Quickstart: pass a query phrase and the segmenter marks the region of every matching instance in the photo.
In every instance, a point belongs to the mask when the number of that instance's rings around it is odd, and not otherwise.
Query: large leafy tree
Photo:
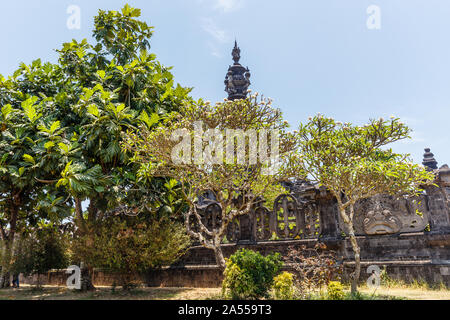
[[[145,23],[136,19],[140,14],[140,10],[132,8],[127,5],[120,11],[100,11],[95,20],[94,37],[98,42],[91,46],[87,41],[66,43],[60,51],[60,61],[61,67],[71,80],[72,91],[77,95],[70,112],[76,120],[73,128],[78,140],[72,145],[66,146],[69,151],[79,146],[79,152],[70,158],[59,185],[67,186],[78,201],[88,198],[90,202],[88,219],[95,220],[98,214],[114,207],[123,201],[125,196],[133,197],[133,190],[138,188],[141,193],[145,190],[137,183],[136,166],[127,162],[127,154],[120,149],[121,133],[127,129],[143,124],[149,128],[156,126],[167,113],[178,110],[181,101],[188,98],[189,89],[174,85],[173,77],[169,70],[158,62],[154,54],[149,54],[149,40],[152,34],[152,28]],[[86,173],[88,177],[79,179],[80,174]]]
[[[407,155],[395,153],[387,146],[394,142],[408,138],[411,130],[397,118],[373,120],[363,126],[358,126],[347,123],[340,123],[331,118],[327,118],[319,114],[300,126],[297,134],[299,147],[298,152],[292,155],[292,164],[296,164],[299,173],[327,188],[337,200],[338,210],[347,228],[355,259],[355,270],[352,277],[352,293],[356,293],[360,272],[360,249],[355,236],[354,224],[355,213],[354,206],[357,201],[380,194],[388,194],[396,196],[414,196],[422,191],[422,186],[431,182],[434,178],[433,174],[426,171],[422,166],[412,163]]]
[[[59,220],[70,215],[68,199],[64,198],[64,192],[51,187],[46,187],[42,182],[59,172],[59,155],[47,150],[50,143],[62,143],[60,123],[54,120],[49,109],[50,99],[45,98],[44,93],[39,92],[44,98],[39,98],[28,93],[38,93],[36,89],[28,85],[27,76],[34,73],[36,77],[36,82],[40,82],[43,87],[42,91],[46,91],[45,85],[46,81],[41,78],[42,73],[35,71],[41,66],[38,60],[30,68],[23,65],[14,76],[7,80],[2,78],[0,83],[1,115],[2,121],[0,133],[0,237],[3,243],[1,255],[2,275],[0,283],[0,287],[9,286],[9,278],[8,274],[14,241],[16,234],[22,232],[29,226],[35,225],[38,219]],[[49,73],[54,69],[50,64],[44,67]],[[24,73],[25,77],[18,81],[17,76]]]
[[[142,125],[149,129],[156,127],[169,114],[178,110],[183,100],[189,99],[189,89],[175,84],[170,69],[161,65],[154,54],[149,53],[152,28],[138,19],[141,11],[127,5],[120,11],[100,11],[96,17],[93,35],[96,42],[90,45],[87,40],[66,42],[59,51],[60,56],[57,64],[42,64],[40,60],[35,61],[29,66],[24,64],[8,79],[0,78],[0,105],[2,113],[0,160],[0,214],[3,240],[11,243],[17,228],[17,217],[21,211],[25,215],[33,215],[38,207],[41,212],[56,212],[55,207],[74,208],[77,234],[83,235],[91,233],[94,223],[119,206],[125,211],[153,210],[164,201],[156,201],[158,194],[166,192],[164,186],[165,179],[150,179],[137,176],[138,165],[128,162],[128,155],[119,148],[123,131]],[[88,205],[87,215],[83,211],[83,203]]]

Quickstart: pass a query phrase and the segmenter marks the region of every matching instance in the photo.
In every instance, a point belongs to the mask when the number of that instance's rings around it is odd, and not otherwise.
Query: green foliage
[[[246,299],[250,298],[253,293],[256,290],[255,285],[250,275],[242,270],[238,265],[234,263],[229,259],[226,263],[226,268],[224,272],[224,280],[222,286],[222,294],[224,297],[228,296],[232,298],[230,299],[237,300]]]
[[[209,143],[205,133],[201,138],[193,133],[198,123],[202,123],[202,130],[217,133],[217,139],[221,135],[235,141],[230,134],[230,129],[258,133],[262,134],[266,130],[272,133],[279,132],[279,159],[281,163],[293,149],[295,141],[293,135],[286,132],[288,125],[282,118],[281,111],[271,105],[271,100],[261,98],[255,94],[246,99],[220,102],[213,105],[200,99],[199,101],[188,101],[183,105],[179,114],[172,114],[163,120],[164,125],[149,129],[151,122],[145,115],[142,117],[147,125],[142,124],[137,130],[129,130],[122,144],[124,150],[133,154],[132,161],[140,166],[139,173],[140,177],[165,176],[171,177],[180,183],[183,198],[189,205],[189,210],[185,216],[185,224],[190,235],[195,238],[204,246],[215,251],[217,264],[224,269],[225,263],[220,247],[229,224],[239,217],[250,213],[252,207],[264,197],[273,201],[275,194],[281,191],[280,183],[288,178],[280,172],[272,169],[276,166],[275,161],[264,161],[261,157],[263,152],[259,152],[260,158],[252,163],[248,154],[237,160],[228,153],[228,161],[226,149],[233,148],[233,155],[237,153],[240,144],[248,151],[257,145],[249,145],[252,139],[241,139],[242,143],[229,144],[227,148],[214,151],[215,161],[211,161],[207,155],[203,159],[194,159],[199,156],[202,158]],[[215,220],[217,225],[212,228],[196,217],[198,195],[212,191],[222,210],[220,219]],[[173,156],[180,148],[179,142],[172,135],[179,135],[180,131],[187,133],[183,138],[188,148],[194,145],[194,154],[183,153],[184,160],[179,161]],[[197,150],[192,140],[200,141],[201,149]]]
[[[430,183],[434,178],[433,174],[426,171],[422,166],[413,164],[410,160],[408,155],[396,154],[391,150],[383,147],[397,141],[409,138],[410,129],[396,118],[387,121],[383,119],[373,120],[363,126],[358,126],[348,123],[342,124],[333,119],[318,115],[305,124],[300,126],[298,133],[299,152],[297,156],[301,169],[304,173],[330,190],[340,200],[342,196],[351,202],[381,193],[396,195],[401,194],[415,195],[421,191],[421,186],[425,183]]]
[[[68,248],[69,244],[68,236],[64,234],[51,224],[48,225],[40,224],[40,227],[29,232],[21,235],[15,244],[16,249],[14,252],[11,272],[16,273],[22,273],[26,275],[35,274],[41,274],[53,269],[62,269],[67,267],[69,262]]]
[[[331,300],[344,300],[345,294],[343,285],[340,282],[336,281],[331,281],[328,283],[327,292],[328,298]]]
[[[223,284],[223,294],[231,296],[232,299],[256,299],[268,297],[268,292],[273,284],[274,278],[279,272],[283,264],[278,253],[264,257],[260,253],[246,249],[241,249],[231,256],[227,262],[227,265],[224,273],[225,277]]]
[[[294,276],[292,273],[286,272],[282,272],[282,273],[274,278],[274,282],[273,286],[275,298],[279,300],[292,300],[294,297],[295,290],[294,283]]]
[[[103,268],[121,273],[122,279],[122,285],[126,288],[130,285],[132,277],[135,273],[143,272],[153,268],[171,264],[184,254],[190,243],[190,240],[181,224],[166,216],[158,218],[130,217],[113,216],[92,226],[93,232],[74,240],[73,250],[75,261],[83,261],[92,267]]]
[[[84,225],[95,221],[120,205],[141,212],[145,208],[158,208],[168,197],[162,196],[161,202],[156,199],[167,190],[163,186],[167,179],[142,179],[137,173],[139,166],[128,161],[132,154],[124,152],[120,147],[123,131],[144,125],[149,128],[159,126],[168,114],[178,112],[183,101],[189,99],[190,89],[176,84],[169,68],[161,65],[154,54],[149,53],[152,30],[145,22],[139,20],[140,10],[126,5],[120,12],[100,10],[94,20],[95,26],[93,33],[94,43],[90,44],[86,39],[64,43],[59,51],[58,63],[43,63],[39,58],[28,65],[23,63],[9,78],[0,77],[0,229],[7,235],[4,240],[6,250],[11,250],[15,232],[22,232],[42,219],[46,221],[61,220],[76,212],[77,216],[75,220],[78,229],[86,231]],[[89,200],[89,214],[84,216],[81,210],[82,200]],[[183,206],[175,198],[180,195],[175,192],[168,201],[179,209]]]

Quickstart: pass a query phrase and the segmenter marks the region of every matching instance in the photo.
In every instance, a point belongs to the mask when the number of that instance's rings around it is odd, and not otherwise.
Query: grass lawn
[[[220,293],[221,289],[175,288],[140,288],[125,292],[118,288],[114,290],[110,287],[97,287],[95,291],[83,293],[69,290],[65,287],[49,286],[44,286],[40,289],[35,288],[24,284],[20,289],[0,289],[0,300],[193,300],[212,299],[217,298]]]
[[[410,300],[450,300],[450,290],[441,289],[439,290],[432,290],[424,288],[395,287],[381,287],[376,290],[362,287],[359,292],[369,295],[376,294],[374,295],[386,296],[401,297]]]
[[[99,287],[93,292],[83,293],[71,291],[64,287],[46,286],[40,289],[36,289],[30,286],[25,285],[18,289],[0,289],[0,300],[131,300],[191,300],[220,299],[221,288],[209,288],[205,289],[201,288],[141,288],[133,290],[129,292],[123,292],[120,288],[113,291],[111,287]],[[381,287],[375,291],[366,287],[362,287],[360,291],[366,299],[371,298],[386,300],[395,299],[430,300],[450,300],[450,290],[445,289],[433,290],[425,288],[415,287]]]

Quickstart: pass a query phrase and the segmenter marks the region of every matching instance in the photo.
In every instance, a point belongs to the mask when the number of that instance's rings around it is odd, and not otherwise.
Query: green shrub
[[[292,273],[284,272],[274,278],[274,282],[273,287],[275,295],[275,298],[281,300],[292,300],[294,296],[294,276]]]
[[[232,299],[258,299],[264,297],[268,297],[268,293],[273,284],[274,278],[279,272],[282,266],[282,261],[278,253],[264,257],[260,253],[245,249],[241,249],[229,258],[224,274],[225,278],[223,282],[223,294],[231,296]]]
[[[224,279],[222,287],[222,295],[226,296],[228,291],[228,295],[233,299],[245,299],[250,293],[255,291],[254,284],[251,278],[248,274],[244,272],[234,263],[230,260],[228,260],[226,266],[227,264],[224,274]]]
[[[111,217],[104,220],[93,228],[95,233],[80,237],[73,241],[72,246],[75,261],[82,261],[93,267],[114,271],[120,274],[120,284],[123,289],[131,289],[136,286],[134,279],[136,274],[171,264],[181,257],[185,252],[190,244],[190,240],[183,225],[168,218],[154,219],[150,220],[138,215],[137,217]]]
[[[37,285],[40,286],[39,275],[44,273],[52,269],[59,269],[66,268],[69,263],[69,257],[67,252],[69,244],[68,237],[59,231],[57,227],[51,224],[47,224],[40,223],[38,227],[20,235],[15,244],[16,248],[12,261],[11,271],[16,274],[22,273],[27,276],[33,274],[38,274],[38,281]]]
[[[328,284],[327,292],[329,300],[343,300],[345,297],[344,288],[342,284],[340,282],[336,281],[330,281]]]

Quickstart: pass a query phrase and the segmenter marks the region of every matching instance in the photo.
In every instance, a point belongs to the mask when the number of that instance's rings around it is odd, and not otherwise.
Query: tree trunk
[[[88,291],[92,291],[96,289],[95,288],[92,282],[92,277],[93,269],[85,266],[84,262],[81,262],[80,266],[81,276],[81,280],[80,278],[81,283],[81,287],[80,291],[84,292]]]
[[[18,215],[18,207],[20,199],[18,196],[16,196],[9,210],[11,214],[9,223],[10,225],[9,233],[3,241],[4,241],[3,263],[2,270],[0,277],[0,288],[8,288],[11,286],[10,279],[10,270],[13,251],[14,240],[16,231]]]
[[[2,267],[2,273],[1,271],[0,278],[0,289],[7,288],[11,287],[10,286],[10,273],[6,271],[3,271],[4,270]]]
[[[87,232],[87,231],[85,219],[84,220],[82,209],[82,202],[79,198],[75,198],[75,223],[83,235],[84,234]]]
[[[81,288],[80,291],[89,291],[96,290],[92,282],[92,275],[93,269],[86,266],[84,262],[81,262],[80,265],[81,276],[80,280],[81,284]],[[82,237],[83,236],[89,235],[89,229],[83,216],[82,206],[82,202],[79,198],[75,198],[75,215],[76,213],[75,221],[77,226],[80,231]],[[94,245],[89,243],[86,245]]]
[[[357,243],[356,237],[353,230],[353,224],[351,224],[351,229],[349,232],[350,241],[352,245],[353,253],[354,251],[355,269],[353,275],[352,273],[351,290],[351,294],[353,295],[357,293],[357,289],[360,276],[361,267],[360,254],[360,249]]]
[[[215,249],[214,249],[216,261],[217,264],[221,270],[225,270],[226,266],[226,264],[220,244],[218,247],[217,245]]]
[[[353,204],[349,204],[350,216],[348,215],[342,205],[342,202],[338,199],[339,210],[342,217],[348,229],[350,241],[352,246],[352,249],[354,253],[355,269],[351,276],[351,294],[354,295],[359,291],[357,291],[360,275],[361,270],[360,249],[356,239],[353,222],[354,213],[354,209]]]

